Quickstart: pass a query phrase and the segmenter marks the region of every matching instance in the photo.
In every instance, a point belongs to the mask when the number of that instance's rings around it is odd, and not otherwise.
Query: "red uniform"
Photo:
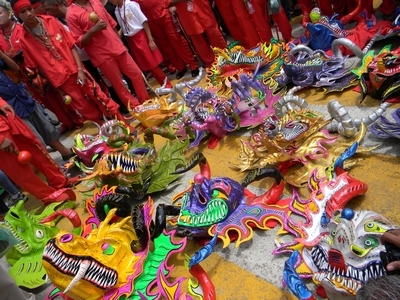
[[[107,29],[95,33],[90,43],[84,47],[95,67],[99,67],[114,88],[122,102],[127,106],[129,101],[133,107],[140,104],[125,87],[122,80],[121,72],[125,75],[130,78],[138,98],[141,103],[150,98],[148,94],[142,77],[142,73],[132,58],[128,53],[122,42],[114,30],[117,24],[108,13],[103,6],[98,0],[90,0],[88,3],[88,9],[95,12],[107,25]],[[73,3],[69,7],[66,18],[67,23],[71,33],[75,39],[78,47],[82,48],[82,38],[95,24],[89,20],[89,12],[85,9]]]
[[[36,99],[56,115],[58,120],[63,123],[63,125],[70,129],[82,126],[82,121],[71,106],[68,106],[63,103],[61,96],[50,83],[43,92],[44,94],[31,84],[31,80],[26,76],[22,76],[22,80]],[[4,52],[13,59],[21,50],[20,37],[23,31],[23,26],[14,22],[14,26],[9,35],[9,39],[5,40],[4,35],[0,35],[0,50]],[[25,64],[22,62],[18,64],[21,66],[21,73],[24,74],[25,70]]]
[[[256,11],[251,15],[257,27],[257,30],[260,36],[262,42],[269,42],[272,37],[272,33],[269,24],[269,15],[267,5],[265,0],[253,0],[252,3]],[[279,30],[282,34],[283,39],[287,41],[292,39],[292,28],[290,23],[281,5],[280,10],[278,14],[271,15],[274,22],[278,24]]]
[[[261,39],[256,27],[255,22],[249,13],[243,2],[243,0],[232,0],[232,6],[234,10],[238,20],[240,26],[245,33],[247,37],[248,41],[248,48],[250,48],[254,47],[259,43],[261,42]]]
[[[214,0],[219,12],[225,23],[231,35],[236,41],[240,41],[242,46],[246,48],[250,47],[248,40],[246,36],[245,32],[240,25],[239,20],[236,14],[231,1],[221,0]]]
[[[44,182],[34,172],[30,164],[22,164],[18,162],[16,154],[11,152],[1,152],[0,169],[4,171],[10,179],[23,189],[46,203],[70,199],[75,200],[75,195],[72,190],[66,188],[70,183],[54,160],[49,155],[44,147],[34,134],[24,122],[16,116],[15,117],[9,112],[7,117],[0,113],[0,146],[6,137],[13,142],[17,151],[22,150],[28,150],[31,154],[31,164],[47,178],[49,185]],[[0,107],[4,106],[7,102],[0,98]]]
[[[31,34],[25,29],[20,39],[21,46],[24,53],[26,66],[33,68],[39,67],[54,87],[60,88],[65,93],[70,95],[72,99],[71,106],[77,109],[85,120],[98,120],[102,117],[102,113],[108,116],[112,117],[118,114],[118,105],[103,93],[100,88],[95,89],[93,85],[97,85],[88,74],[86,82],[83,86],[77,83],[78,68],[73,57],[71,50],[75,45],[74,39],[61,23],[51,16],[39,16],[49,35],[52,44],[55,50],[50,51],[44,46]],[[40,55],[37,55],[37,51],[40,51]]]
[[[178,13],[181,24],[186,33],[190,38],[196,51],[202,60],[209,66],[213,63],[215,57],[210,45],[222,49],[226,48],[227,44],[219,28],[208,0],[194,0],[191,2],[180,2],[175,5]],[[188,11],[188,5],[193,5],[192,11]],[[203,33],[206,33],[209,43],[205,39]]]
[[[154,40],[161,52],[164,58],[169,61],[180,71],[185,70],[188,63],[191,70],[196,70],[198,66],[187,42],[180,33],[176,31],[170,14],[167,8],[165,1],[153,0],[134,0],[139,4],[142,11],[148,20],[148,24],[151,30]]]

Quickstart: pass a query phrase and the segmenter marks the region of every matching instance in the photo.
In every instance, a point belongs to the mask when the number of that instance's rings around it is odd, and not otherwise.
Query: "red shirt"
[[[42,16],[38,16],[42,21],[50,37],[51,42],[55,49],[61,57],[60,61],[43,45],[33,36],[24,29],[20,38],[20,43],[24,54],[25,64],[28,68],[32,68],[34,69],[40,67],[46,77],[54,87],[58,87],[64,83],[71,75],[77,73],[78,69],[71,51],[75,44],[74,39],[61,23],[51,16],[40,15]]]
[[[187,35],[192,35],[201,34],[207,28],[213,26],[216,22],[214,15],[210,6],[208,0],[193,0],[193,11],[187,11],[187,2],[180,2],[175,5],[181,23]],[[167,0],[169,4],[171,0]]]
[[[152,21],[153,20],[162,18],[165,14],[167,10],[167,6],[166,5],[165,0],[133,0],[136,2],[140,5],[140,8],[144,15],[147,17],[148,21]]]
[[[0,36],[0,50],[4,52],[8,55],[8,56],[13,57],[21,50],[20,41],[20,37],[22,33],[23,29],[23,27],[21,24],[15,23],[15,27],[14,28],[11,32],[9,42],[6,41],[3,35]]]
[[[104,20],[107,24],[107,29],[95,33],[90,43],[84,47],[85,50],[89,56],[94,66],[98,66],[107,60],[111,58],[119,55],[126,51],[126,49],[119,37],[113,29],[115,28],[117,24],[113,18],[108,13],[99,0],[89,0],[87,7],[88,11],[73,2],[69,7],[66,18],[67,23],[71,33],[75,39],[78,47],[82,48],[82,36],[89,31],[95,24],[89,20],[89,12],[93,11],[91,4],[92,4],[95,12],[96,12],[100,19]]]
[[[9,132],[13,135],[22,135],[32,140],[32,142],[36,140],[36,138],[33,133],[29,128],[17,115],[13,116],[12,117],[12,113],[8,111],[8,115],[7,117],[2,114],[0,114],[0,144],[2,144],[5,138],[3,132]],[[3,105],[8,104],[4,99],[0,97],[0,107],[5,106]]]

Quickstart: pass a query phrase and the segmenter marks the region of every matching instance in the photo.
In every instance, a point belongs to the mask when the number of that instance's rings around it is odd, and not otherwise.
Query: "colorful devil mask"
[[[153,202],[150,198],[143,207],[137,206],[132,215],[132,224],[129,217],[117,222],[111,223],[115,217],[116,209],[111,210],[104,221],[85,238],[62,231],[46,245],[43,256],[43,263],[49,276],[55,285],[61,289],[67,295],[76,299],[140,299],[140,295],[157,298],[165,294],[169,287],[163,280],[171,275],[171,268],[166,274],[166,267],[164,263],[173,253],[182,251],[186,243],[186,239],[175,243],[172,238],[173,232],[168,234],[164,233],[155,240],[155,248],[153,252],[149,252],[150,240],[150,233],[149,229],[153,211]],[[177,285],[183,279],[178,279]]]
[[[90,175],[82,179],[89,189],[100,188],[105,185],[114,186],[124,186],[129,187],[136,191],[144,191],[150,193],[163,190],[170,183],[179,176],[172,174],[177,165],[184,164],[184,160],[182,156],[182,151],[187,147],[188,141],[182,142],[176,141],[167,143],[160,149],[159,154],[155,152],[154,145],[150,143],[144,143],[137,141],[132,141],[125,150],[106,154],[101,157],[93,168],[84,170]],[[150,181],[150,186],[145,184]]]
[[[14,208],[13,206],[6,215],[4,223],[0,225],[10,231],[18,242],[6,253],[6,258],[12,267],[8,272],[15,280],[18,285],[32,289],[40,286],[46,283],[47,277],[45,272],[41,264],[41,256],[44,248],[48,240],[52,238],[60,229],[55,226],[39,223],[50,215],[53,214],[56,208],[60,210],[70,208],[75,204],[71,201],[63,204],[55,203],[48,205],[41,214],[35,214],[37,209],[27,213],[24,207],[24,203],[21,199]]]
[[[275,226],[282,219],[284,212],[288,212],[288,201],[281,201],[277,202],[284,185],[281,180],[282,176],[278,170],[274,169],[270,169],[258,170],[249,174],[241,184],[229,178],[224,177],[218,178],[211,178],[210,170],[207,162],[202,154],[197,153],[187,167],[176,171],[180,173],[192,168],[196,162],[200,164],[201,173],[194,176],[194,181],[187,190],[175,196],[173,201],[182,200],[182,203],[176,223],[178,227],[177,233],[183,235],[198,237],[217,236],[223,240],[224,248],[230,244],[229,231],[236,231],[239,236],[236,245],[238,246],[252,237],[253,231],[249,224],[251,222],[255,223],[259,229],[269,229]],[[276,181],[269,191],[259,196],[254,195],[245,188],[251,182],[266,177],[273,177]]]
[[[390,52],[391,45],[385,46],[375,58],[372,51],[368,53],[369,57],[365,59],[364,65],[360,67],[360,70],[365,70],[360,79],[360,85],[362,97],[362,102],[368,93],[374,98],[384,101],[387,100],[393,100],[400,95],[400,53],[399,49]],[[359,75],[360,71],[356,70],[354,73]]]
[[[324,287],[329,299],[346,299],[356,295],[357,290],[368,281],[369,278],[375,278],[386,275],[386,271],[382,265],[380,258],[380,252],[385,250],[384,246],[380,243],[380,238],[388,229],[394,229],[394,226],[386,219],[382,216],[372,211],[353,211],[349,209],[339,211],[335,211],[332,220],[327,226],[329,233],[321,238],[319,244],[310,249],[305,249],[303,253],[303,257],[307,265],[313,273],[312,278],[315,283]]]

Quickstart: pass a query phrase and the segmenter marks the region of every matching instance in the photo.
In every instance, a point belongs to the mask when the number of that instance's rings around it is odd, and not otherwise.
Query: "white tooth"
[[[336,274],[336,267],[334,267],[332,272]]]
[[[347,277],[351,277],[351,271],[349,266],[347,269],[346,275]]]
[[[89,263],[91,262],[86,260],[81,262],[79,269],[77,273],[63,293],[65,294],[76,285],[77,282],[83,278],[85,274],[91,263]]]
[[[118,156],[117,167],[121,167],[121,159],[122,155],[120,155]]]

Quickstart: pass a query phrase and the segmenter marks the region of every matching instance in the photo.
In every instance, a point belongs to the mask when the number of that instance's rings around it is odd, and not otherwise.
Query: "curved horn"
[[[361,12],[362,6],[362,0],[358,0],[357,6],[354,11],[343,17],[341,19],[342,24],[345,25],[349,23],[353,18]]]
[[[284,178],[282,174],[278,169],[274,168],[263,168],[261,169],[257,169],[253,170],[246,175],[241,184],[244,188],[248,186],[252,182],[260,180],[264,178],[270,177],[274,178],[276,183],[279,185],[282,180],[283,182]]]
[[[184,88],[189,87],[187,86],[192,87],[198,84],[201,80],[203,76],[204,71],[203,67],[199,68],[199,74],[197,77],[190,81],[186,82],[187,81],[181,82],[175,85],[174,89],[184,100],[186,96],[186,92],[184,90]]]
[[[174,172],[171,174],[181,174],[191,169],[197,165],[198,163],[200,166],[201,173],[205,178],[210,179],[211,177],[211,173],[209,165],[205,157],[201,152],[196,152],[192,157],[190,161],[187,165],[186,167],[180,168],[179,168]]]
[[[352,119],[345,108],[345,107],[335,100],[331,100],[328,105],[328,110],[330,114],[335,120],[337,122],[332,122],[326,126],[329,132],[338,132],[342,135],[346,137],[352,137],[356,135],[362,123],[368,126],[375,122],[380,117],[390,104],[388,103],[382,103],[378,108],[378,109],[366,117],[359,119]]]
[[[365,117],[361,119],[355,119],[354,122],[356,127],[359,128],[361,124],[362,123],[363,123],[368,126],[377,121],[379,118],[386,110],[390,105],[390,103],[384,102],[372,113],[366,117]]]
[[[297,4],[295,7],[295,9],[299,9],[300,8],[302,12],[303,17],[301,22],[303,27],[306,28],[308,23],[310,22],[310,18],[309,13],[310,13],[307,9],[307,7],[301,4]]]
[[[131,250],[135,253],[137,253],[144,250],[146,247],[149,241],[148,231],[146,226],[145,223],[145,219],[143,211],[143,206],[141,205],[135,205],[132,210],[132,222],[134,230],[138,239],[137,240],[133,240],[130,245],[131,246]]]
[[[337,100],[331,100],[328,104],[328,111],[330,115],[334,118],[335,122],[332,122],[326,126],[329,132],[337,132],[341,135],[347,137],[352,137],[356,135],[358,131],[355,125],[354,121],[350,116],[344,106],[340,104]]]
[[[308,46],[304,45],[300,44],[302,45],[298,45],[292,48],[289,52],[289,54],[295,55],[296,54],[300,52],[305,52],[309,54],[312,54],[314,51],[310,48]]]
[[[99,123],[98,125],[98,123],[94,121],[90,121],[98,128],[99,133],[98,131],[98,135],[103,135],[102,129],[100,125]]]
[[[339,48],[340,45],[344,46],[351,50],[354,54],[356,56],[361,59],[363,59],[364,55],[363,51],[354,43],[348,39],[344,38],[339,38],[335,40],[334,40],[332,44],[332,51],[335,56],[339,58],[343,58],[343,55]]]
[[[302,109],[307,108],[309,106],[305,99],[293,95],[294,91],[296,91],[302,88],[303,87],[295,87],[290,90],[287,94],[287,95],[278,100],[275,105],[275,112],[276,116],[280,118],[284,116],[287,110],[290,110],[294,108],[291,104],[291,103],[296,105]],[[286,111],[282,111],[285,107]]]

